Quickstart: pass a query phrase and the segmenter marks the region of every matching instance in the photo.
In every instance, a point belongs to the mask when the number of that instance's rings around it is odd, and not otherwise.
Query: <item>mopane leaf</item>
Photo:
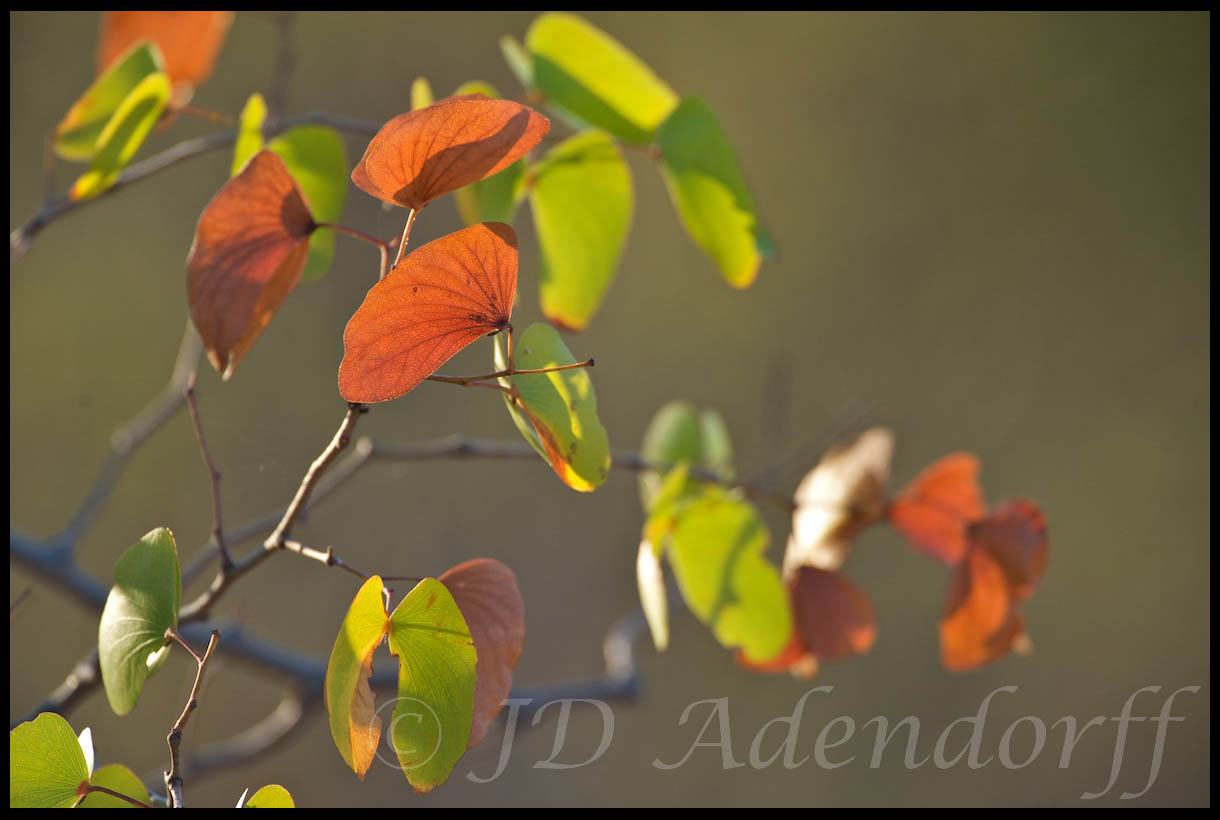
[[[792,530],[784,556],[784,576],[790,579],[798,566],[811,566],[829,570],[838,569],[846,559],[857,533],[863,528],[881,519],[885,508],[885,489],[888,479],[894,444],[893,432],[883,428],[871,428],[849,443],[832,448],[804,478],[795,492]]]
[[[267,147],[284,161],[285,166],[300,188],[314,220],[318,223],[336,223],[342,215],[348,184],[348,165],[343,140],[336,130],[323,126],[301,126],[292,129],[270,141]],[[310,238],[307,258],[302,278],[308,281],[319,278],[327,272],[333,259],[335,238],[334,231],[315,232]]]
[[[388,620],[383,601],[383,585],[379,576],[373,576],[364,583],[351,604],[338,633],[327,667],[325,686],[325,697],[333,739],[344,761],[362,780],[372,762],[380,735],[381,721],[375,711],[375,696],[368,684],[372,671],[372,654],[382,642],[388,629]]]
[[[160,651],[165,643],[164,634],[168,628],[176,626],[181,596],[181,581],[175,541],[169,529],[159,528],[150,532],[129,548],[115,566],[115,580],[102,613],[99,626],[99,664],[104,685],[111,706],[117,715],[127,714],[136,704],[145,680],[167,656]]]
[[[470,631],[453,597],[444,584],[435,579],[424,579],[400,602],[390,617],[388,640],[391,652],[398,657],[400,666],[397,698],[391,724],[391,738],[401,766],[408,780],[417,793],[425,793],[444,782],[467,748],[471,734],[476,676],[477,654]]]
[[[656,550],[651,542],[646,538],[640,543],[637,555],[637,583],[641,604],[654,644],[659,652],[667,648],[669,637],[667,594],[661,565]]]
[[[237,176],[229,180],[202,212],[187,263],[187,293],[191,316],[214,366],[226,379],[264,330],[278,308],[299,281],[305,263],[309,237],[316,226],[300,189],[278,155],[265,149],[254,156]]]
[[[86,761],[75,734],[65,719],[55,713],[41,713],[33,720],[22,723],[10,731],[10,808],[71,808],[85,792],[89,777]]]
[[[265,101],[261,94],[255,93],[249,97],[242,110],[239,119],[238,136],[235,145],[234,156],[231,168],[231,176],[237,175],[257,152],[263,148],[264,142],[262,128],[268,112]]]
[[[630,142],[646,144],[651,140],[653,133],[679,103],[676,93],[637,57],[609,35],[580,18],[566,13],[546,13],[537,18],[527,32],[525,46],[532,57],[531,82],[547,99],[585,122]]]
[[[370,403],[391,400],[411,390],[462,349],[480,337],[501,330],[509,323],[517,280],[517,238],[510,225],[487,223],[470,227],[431,242],[408,254],[390,274],[371,289],[344,329],[345,355],[338,372],[339,393],[349,402]]]
[[[584,330],[600,306],[616,272],[631,219],[633,203],[632,183],[628,168],[612,139],[606,133],[591,131],[571,137],[555,147],[532,168],[530,200],[541,251],[540,288],[542,311],[552,323],[569,330]]]
[[[155,72],[144,77],[120,104],[101,131],[96,142],[89,170],[75,181],[69,192],[71,199],[82,200],[97,196],[112,185],[137,151],[160,116],[169,98],[170,89],[166,74]]]
[[[527,107],[508,100],[494,100],[476,95],[442,100],[426,108],[401,115],[387,122],[372,140],[350,177],[355,185],[382,201],[418,210],[437,197],[503,170],[532,149],[549,130],[549,120]]]
[[[521,198],[525,173],[525,159],[520,159],[500,172],[459,189],[454,194],[454,200],[460,216],[467,226],[482,222],[512,222]],[[453,96],[480,94],[493,99],[499,98],[499,93],[490,84],[479,81],[470,81],[457,88]]]
[[[597,414],[596,396],[586,367],[541,374],[519,375],[500,379],[502,385],[514,387],[515,396],[505,396],[511,415],[519,430],[567,485],[579,491],[591,491],[603,483],[610,469],[610,454],[608,438]],[[577,362],[553,327],[536,322],[522,334],[515,350],[515,366],[519,369],[540,369],[571,364]],[[497,344],[495,353],[497,370],[507,369],[506,355]]]
[[[111,11],[103,14],[98,63],[100,71],[107,67],[133,44],[145,40],[156,42],[164,56],[165,67],[174,88],[174,101],[179,105],[187,103],[195,88],[210,75],[214,61],[233,19],[233,13],[226,11]]]
[[[279,785],[268,785],[261,788],[246,800],[243,808],[253,808],[274,809],[295,808],[295,804],[291,795],[285,788]]]
[[[656,132],[656,141],[661,153],[661,169],[672,199],[686,229],[694,240],[718,265],[729,284],[736,288],[748,288],[755,279],[766,249],[771,246],[759,223],[754,204],[732,149],[713,113],[706,103],[696,98],[685,98]]]
[[[747,660],[765,660],[775,657],[788,642],[792,633],[792,614],[787,595],[778,572],[764,557],[770,536],[756,510],[748,502],[717,488],[707,488],[700,498],[686,506],[678,517],[670,538],[669,558],[684,598],[693,613],[710,626],[720,643],[727,647],[740,647]]]
[[[900,493],[891,501],[888,516],[891,525],[918,549],[931,557],[951,566],[956,564],[965,555],[968,526],[983,517],[985,508],[977,478],[980,468],[977,458],[967,453],[956,453],[943,457],[924,470]]]
[[[92,158],[101,133],[121,104],[145,77],[163,70],[161,54],[155,45],[144,43],[132,48],[101,74],[71,108],[56,128],[53,137],[53,148],[60,157],[74,161],[87,161]]]
[[[678,463],[684,462],[697,467],[713,470],[722,478],[729,479],[733,476],[733,463],[732,448],[726,425],[718,412],[710,408],[699,412],[686,401],[674,400],[665,405],[655,414],[646,431],[641,447],[641,456],[647,461],[667,469]],[[642,504],[645,510],[650,510],[664,473],[651,470],[641,472],[639,480]]]
[[[477,669],[472,726],[467,748],[475,747],[483,738],[510,692],[514,670],[524,646],[525,634],[525,618],[524,605],[514,574],[507,566],[495,560],[483,558],[471,560],[452,568],[441,575],[438,580],[449,590],[470,631],[477,655]]]
[[[150,803],[150,794],[138,776],[129,768],[121,764],[112,764],[102,767],[92,774],[89,780],[90,785],[103,787],[138,800],[146,804]],[[131,803],[101,792],[90,792],[77,808],[138,808]]]

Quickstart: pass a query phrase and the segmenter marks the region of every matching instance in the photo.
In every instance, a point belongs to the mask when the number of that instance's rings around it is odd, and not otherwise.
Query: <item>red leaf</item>
[[[1032,594],[1044,570],[1048,554],[1045,519],[1036,506],[1027,501],[1015,501],[1001,506],[969,530],[966,556],[958,565],[951,581],[940,626],[942,662],[951,672],[974,668],[1006,654],[1025,631],[1019,605]]]
[[[503,170],[538,144],[551,125],[547,119],[526,106],[507,100],[494,100],[478,93],[444,99],[431,106],[396,117],[385,124],[373,139],[352,174],[352,183],[371,195],[387,202],[418,210],[434,199]]]
[[[957,453],[943,457],[924,470],[892,501],[888,514],[891,525],[918,549],[936,559],[951,566],[961,560],[966,550],[966,531],[969,524],[981,518],[985,512],[981,490],[976,480],[981,466],[973,454]]]
[[[501,330],[509,323],[517,281],[517,239],[512,227],[501,223],[481,223],[438,239],[411,252],[385,279],[372,287],[344,331],[345,354],[339,370],[339,391],[347,402],[371,403],[392,400],[411,390],[462,349],[481,336]]]
[[[277,309],[299,281],[306,259],[308,239],[315,226],[300,189],[277,155],[265,149],[252,158],[240,174],[229,180],[202,212],[187,263],[187,289],[190,312],[214,367],[228,379],[236,365],[261,334]]]
[[[158,44],[164,58],[166,71],[174,88],[174,101],[182,105],[189,99],[194,89],[210,75],[216,57],[233,19],[233,13],[226,11],[110,11],[103,14],[98,64],[99,73],[120,57],[136,42],[147,39]]]
[[[523,649],[525,637],[524,605],[513,573],[506,565],[491,559],[475,559],[459,565],[445,572],[438,579],[450,591],[470,630],[477,655],[473,719],[468,749],[481,742],[511,689],[513,672]]]

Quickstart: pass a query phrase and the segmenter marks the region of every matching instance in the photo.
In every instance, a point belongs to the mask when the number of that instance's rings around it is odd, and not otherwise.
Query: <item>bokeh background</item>
[[[936,628],[947,575],[883,529],[867,533],[847,570],[877,601],[881,634],[870,655],[825,669],[818,682],[835,688],[808,701],[797,746],[801,758],[833,716],[852,716],[860,730],[830,757],[856,759],[840,768],[723,769],[717,749],[697,749],[683,768],[661,772],[650,761],[681,759],[699,732],[706,706],[680,727],[681,712],[696,699],[728,697],[734,754],[743,763],[760,726],[791,711],[806,683],[742,671],[689,614],[676,615],[670,652],[639,645],[644,688],[637,703],[614,705],[615,737],[601,761],[565,772],[533,768],[551,753],[557,710],[519,737],[505,775],[483,786],[465,780],[495,770],[495,742],[469,756],[431,797],[415,798],[398,771],[377,763],[362,785],[343,765],[320,715],[288,747],[185,787],[191,805],[231,805],[244,788],[282,782],[302,805],[801,804],[1111,804],[1146,785],[1156,727],[1134,724],[1117,785],[1098,802],[1079,799],[1108,783],[1116,725],[1091,729],[1062,769],[1063,724],[1028,768],[903,768],[901,738],[872,769],[873,716],[920,718],[922,757],[945,726],[999,687],[983,743],[985,759],[1013,719],[1113,716],[1140,686],[1164,687],[1136,701],[1136,714],[1155,714],[1169,690],[1202,686],[1179,696],[1156,786],[1136,803],[1201,805],[1210,802],[1210,352],[1210,17],[1198,14],[622,14],[588,14],[683,93],[703,95],[719,114],[781,253],[748,292],[733,292],[682,231],[659,176],[643,155],[630,155],[638,203],[619,276],[591,329],[567,339],[576,356],[595,355],[599,407],[613,446],[634,449],[655,409],[676,396],[723,412],[745,476],[772,469],[777,488],[791,489],[830,433],[862,418],[897,431],[896,483],[952,449],[978,453],[989,499],[1026,495],[1041,503],[1051,521],[1051,567],[1026,613],[1036,653],[956,676],[939,667]],[[114,429],[161,388],[175,357],[185,314],[184,261],[200,210],[225,179],[231,157],[223,151],[195,158],[49,226],[10,275],[10,520],[34,537],[55,533],[86,492]],[[336,494],[297,533],[381,572],[431,575],[472,556],[493,556],[515,568],[527,603],[529,633],[516,681],[534,686],[600,674],[605,629],[635,605],[634,560],[641,518],[634,476],[618,472],[594,495],[572,493],[541,462],[451,462],[373,467]],[[295,292],[229,384],[202,369],[199,399],[212,449],[224,473],[225,517],[234,525],[286,501],[344,412],[334,384],[343,327],[375,275],[376,253],[341,237],[330,275]],[[425,74],[440,95],[471,78],[518,90],[496,47],[500,34],[522,36],[533,14],[303,14],[297,22],[288,114],[322,110],[381,121],[408,109],[411,80]],[[93,76],[97,14],[10,14],[10,226],[23,224],[43,198],[42,140]],[[105,578],[120,552],[153,526],[171,526],[187,558],[205,542],[211,516],[206,480],[186,414],[180,413],[138,454],[80,552],[85,568]],[[224,598],[217,617],[243,619],[258,636],[325,659],[355,585],[348,576],[285,556],[267,563]],[[33,707],[96,640],[96,614],[11,567],[10,599],[33,587],[10,621],[10,716]],[[135,713],[118,720],[98,692],[69,715],[75,729],[92,726],[101,762],[122,762],[153,778],[167,763],[164,737],[190,686],[191,666],[177,656],[147,688]],[[359,432],[396,442],[460,433],[511,440],[518,436],[498,396],[429,383],[362,419]],[[277,703],[278,686],[221,657],[213,667],[185,745],[221,740],[263,716]],[[232,113],[272,75],[276,29],[262,17],[240,14],[197,104]],[[523,208],[519,327],[538,319],[536,240]],[[402,221],[351,187],[344,222],[388,238]],[[576,707],[562,761],[585,760],[601,736],[596,712]],[[442,201],[427,210],[412,239],[418,244],[461,227],[452,204]],[[183,119],[151,140],[140,156],[216,127]],[[446,371],[485,370],[491,345],[478,342]],[[768,510],[777,561],[788,523]],[[353,164],[366,143],[347,139]],[[1014,748],[1029,749],[1028,724]]]

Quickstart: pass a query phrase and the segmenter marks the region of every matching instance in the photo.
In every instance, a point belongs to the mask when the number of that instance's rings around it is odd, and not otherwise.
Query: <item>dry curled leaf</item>
[[[374,137],[352,174],[352,183],[371,195],[386,202],[417,210],[436,198],[503,170],[536,146],[549,129],[549,120],[528,107],[508,100],[493,100],[480,93],[444,99],[430,106],[398,116],[386,123]]]
[[[187,264],[187,293],[191,315],[214,367],[227,377],[263,331],[278,308],[299,281],[306,260],[309,236],[316,227],[301,191],[279,157],[267,149],[253,156],[242,172],[228,181],[201,214]]]
[[[500,223],[480,223],[426,244],[405,257],[385,279],[371,288],[343,332],[345,353],[337,380],[342,397],[349,402],[370,403],[392,400],[411,390],[462,349],[483,335],[498,332],[509,323],[517,281],[517,238],[511,227]]]

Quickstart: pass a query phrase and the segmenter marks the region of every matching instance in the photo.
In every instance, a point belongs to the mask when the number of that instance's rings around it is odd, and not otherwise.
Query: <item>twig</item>
[[[175,640],[185,647],[197,660],[197,670],[196,677],[184,709],[167,736],[167,741],[170,752],[170,769],[164,774],[164,780],[170,800],[170,807],[183,808],[182,790],[183,780],[179,766],[179,749],[183,730],[191,715],[197,707],[200,687],[204,672],[220,638],[220,631],[212,630],[208,645],[201,657],[184,638],[172,628],[166,631],[166,638]]]
[[[333,547],[328,546],[325,551],[316,550],[296,541],[287,540],[282,544],[283,548],[309,559],[317,561],[328,567],[338,567],[364,580],[368,580],[371,575],[355,568],[343,561],[339,556],[334,553]]]
[[[227,549],[223,530],[220,486],[221,474],[215,464],[207,445],[195,396],[196,374],[192,373],[189,378],[185,394],[194,429],[204,462],[209,474],[211,488],[213,512],[213,521],[212,538],[216,546],[221,563],[221,572],[226,573],[231,569],[233,562]]]
[[[86,794],[96,792],[104,794],[122,800],[131,804],[135,807],[146,808],[151,808],[153,807],[137,799],[107,788],[90,784],[87,787]]]
[[[238,131],[232,130],[183,141],[147,159],[129,166],[121,173],[113,185],[97,197],[81,200],[63,196],[46,200],[35,215],[23,226],[10,233],[10,265],[28,252],[35,236],[51,223],[80,207],[100,200],[182,161],[215,150],[232,146],[238,137]],[[319,112],[278,121],[274,128],[268,130],[268,136],[273,136],[295,126],[312,124],[328,126],[342,132],[373,137],[380,128],[378,123]]]

